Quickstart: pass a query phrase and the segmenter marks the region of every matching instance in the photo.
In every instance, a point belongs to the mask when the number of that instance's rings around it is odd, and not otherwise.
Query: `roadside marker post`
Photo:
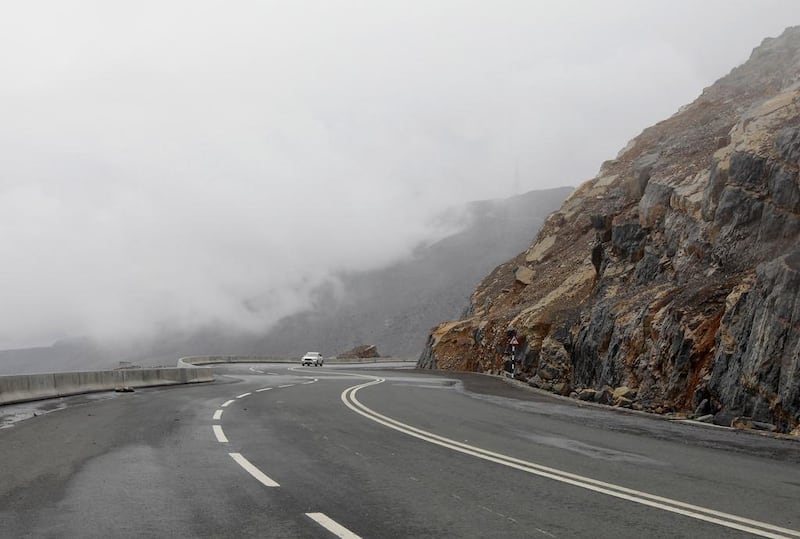
[[[508,330],[508,336],[510,337],[507,349],[509,351],[510,361],[510,373],[512,378],[515,378],[516,372],[516,347],[519,343],[515,330]]]

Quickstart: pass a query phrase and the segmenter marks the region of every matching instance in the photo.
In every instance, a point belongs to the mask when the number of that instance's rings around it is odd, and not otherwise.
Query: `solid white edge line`
[[[227,407],[231,404],[235,402],[235,400],[231,399],[233,400],[229,400],[222,404],[221,407]]]
[[[213,425],[213,430],[218,442],[223,443],[228,443],[229,440],[228,440],[223,431],[220,425]]]
[[[335,521],[323,513],[304,513],[310,518],[333,534],[342,539],[362,539],[358,535],[352,532]]]
[[[213,420],[220,420],[222,416],[223,412],[223,410],[219,409],[217,410],[216,410],[213,416]]]
[[[236,399],[241,399],[243,398],[251,395],[251,392],[248,392],[237,396]]]
[[[774,525],[662,497],[593,479],[499,454],[424,431],[382,415],[360,403],[354,395],[362,388],[381,383],[385,380],[376,377],[373,381],[346,389],[341,396],[342,401],[352,410],[361,415],[390,428],[437,445],[534,474],[637,503],[672,512],[724,526],[771,538],[779,539],[787,536],[777,535],[758,529],[739,525],[729,521],[739,522],[786,534],[793,537],[800,537],[800,532]],[[719,517],[730,521],[721,520],[707,515]]]
[[[718,511],[670,499],[578,475],[496,453],[436,435],[432,433],[410,426],[378,413],[362,404],[354,395],[360,388],[374,384],[370,383],[354,389],[350,396],[356,404],[368,413],[380,418],[385,421],[397,425],[399,430],[407,429],[421,434],[423,439],[430,438],[437,439],[450,444],[506,461],[519,464],[526,467],[589,483],[657,501],[711,514],[737,521],[767,528],[800,537],[800,532]]]
[[[598,485],[600,490],[593,488],[589,489],[615,496],[614,492],[605,492],[605,489],[614,489],[620,492],[631,494],[633,498],[625,496],[616,496],[621,498],[666,510],[671,509],[641,501],[635,497],[640,497],[720,517],[787,534],[794,537],[800,537],[800,532],[770,524],[662,497],[551,468],[489,451],[430,433],[384,416],[365,406],[354,396],[360,388],[383,382],[382,378],[352,389],[351,397],[355,404],[371,414],[386,421],[385,423],[378,418],[373,420],[411,435],[455,450],[464,452],[488,460],[561,481],[562,477],[577,481],[563,481],[584,488],[583,482]],[[743,528],[715,519],[699,518],[737,529]],[[747,531],[768,537],[786,537],[766,534],[760,530],[745,529]],[[674,511],[675,512],[696,518],[690,512]],[[439,439],[444,443],[439,443],[433,440]],[[395,427],[387,423],[394,423]]]
[[[267,487],[279,487],[279,484],[267,476],[245,458],[239,453],[229,453],[233,460],[238,463],[241,467],[257,480]]]
[[[257,392],[262,392],[267,391],[273,389],[272,387],[265,387],[267,388],[262,388],[255,391]]]

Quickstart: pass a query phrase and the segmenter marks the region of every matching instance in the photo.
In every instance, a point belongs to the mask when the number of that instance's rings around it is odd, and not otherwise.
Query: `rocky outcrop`
[[[379,358],[380,355],[375,345],[361,345],[352,349],[337,356],[338,359],[360,359]]]
[[[615,159],[604,162],[597,177],[581,185],[547,221],[528,250],[494,270],[473,292],[468,318],[443,324],[432,332],[419,366],[495,372],[502,364],[509,329],[516,329],[520,343],[515,352],[523,368],[523,377],[539,387],[593,400],[599,391],[609,403],[654,411],[713,417],[726,425],[739,416],[789,431],[800,424],[800,99],[800,28],[791,28],[778,38],[765,40],[747,62],[704,91],[698,99],[668,119],[642,132]]]

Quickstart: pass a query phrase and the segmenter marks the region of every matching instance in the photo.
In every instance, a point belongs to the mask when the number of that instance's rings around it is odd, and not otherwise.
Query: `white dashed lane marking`
[[[307,516],[341,539],[362,539],[358,535],[352,532],[329,517],[322,513],[306,513]]]
[[[232,459],[253,477],[267,487],[279,487],[279,484],[262,472],[239,453],[229,453]],[[360,539],[359,537],[321,513],[307,513],[307,515],[336,536],[347,539]],[[241,399],[251,395],[253,392],[246,392],[222,404],[220,409],[216,410],[212,418],[217,421],[221,420],[223,412],[222,408],[227,407],[237,399]],[[220,425],[213,425],[212,428],[218,442],[223,443],[230,443]],[[265,387],[255,390],[255,392],[262,392],[271,390],[274,387]],[[297,384],[286,384],[278,386],[278,388],[285,388],[292,387]],[[313,380],[304,382],[306,384],[317,382],[318,378]]]
[[[228,440],[223,431],[220,425],[213,425],[213,430],[218,442],[223,443],[228,443]]]
[[[279,484],[267,476],[240,454],[238,453],[229,453],[230,456],[244,469],[252,476],[264,485],[268,487],[278,487]]]

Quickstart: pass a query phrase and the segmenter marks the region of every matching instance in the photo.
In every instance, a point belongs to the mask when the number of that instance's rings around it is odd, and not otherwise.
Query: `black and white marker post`
[[[517,337],[516,330],[512,329],[507,330],[507,335],[509,338],[507,348],[507,352],[510,357],[510,374],[513,379],[516,374],[516,347],[519,343]]]

